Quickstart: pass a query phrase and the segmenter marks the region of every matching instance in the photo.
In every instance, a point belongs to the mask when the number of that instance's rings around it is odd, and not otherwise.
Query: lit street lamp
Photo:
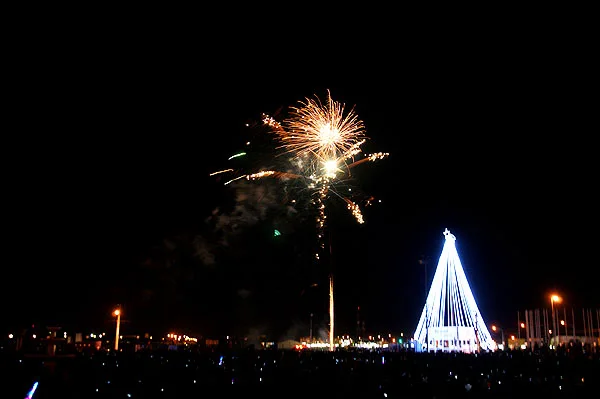
[[[118,308],[112,313],[117,317],[116,326],[115,344],[114,347],[115,351],[118,351],[120,332],[120,317],[121,313],[119,308]]]
[[[554,294],[552,295],[551,296],[551,301],[552,321],[552,330],[557,333],[557,343],[560,338],[555,319],[554,306],[554,302],[560,303],[562,300],[558,295]]]
[[[504,332],[502,328],[500,327],[495,326],[497,325],[492,325],[491,327],[494,332],[497,332],[498,328],[500,330],[501,334],[501,341],[503,346],[505,346],[504,336]]]
[[[525,329],[525,327],[526,327],[524,322],[520,322],[520,328],[518,328],[518,337],[520,340],[521,336],[521,329]],[[526,340],[527,342],[527,339]]]
[[[566,320],[560,320],[560,323],[563,327],[564,325],[565,336],[566,338],[568,334],[567,325],[565,321]]]

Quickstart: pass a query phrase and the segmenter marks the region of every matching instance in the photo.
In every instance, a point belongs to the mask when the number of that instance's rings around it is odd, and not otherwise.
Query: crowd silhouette
[[[109,352],[79,353],[70,358],[48,358],[26,357],[18,352],[2,353],[3,397],[24,399],[36,381],[37,385],[33,398],[198,398],[202,397],[239,398],[249,396],[267,398],[311,397],[350,398],[480,398],[487,397],[504,398],[542,396],[553,398],[597,397],[599,390],[600,356],[594,348],[572,343],[555,351],[542,346],[531,350],[511,350],[470,354],[440,352],[422,353],[406,350],[395,351],[359,350],[315,351],[235,349],[161,350],[131,352]]]

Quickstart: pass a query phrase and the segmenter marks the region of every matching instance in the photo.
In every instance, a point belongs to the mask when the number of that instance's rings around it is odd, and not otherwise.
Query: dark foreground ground
[[[24,398],[35,381],[39,383],[33,399],[54,398],[250,398],[484,398],[555,398],[600,398],[600,355],[574,350],[558,353],[551,351],[523,351],[488,353],[473,355],[402,352],[312,352],[239,350],[223,352],[177,352],[99,353],[52,360],[29,358],[17,353],[1,354],[1,374],[0,399]]]

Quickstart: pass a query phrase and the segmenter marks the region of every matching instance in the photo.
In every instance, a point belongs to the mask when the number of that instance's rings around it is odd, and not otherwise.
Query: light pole
[[[310,313],[310,330],[309,328],[310,337],[309,341],[312,345],[313,341],[313,313]]]
[[[501,342],[504,348],[505,345],[504,334],[503,328],[499,327],[495,326],[497,325],[492,325],[492,330],[495,332],[499,329],[501,333]]]
[[[429,343],[428,334],[429,323],[428,306],[427,302],[428,296],[428,291],[427,268],[428,260],[426,256],[422,256],[419,262],[422,265],[424,265],[424,271],[425,279],[424,277],[425,299],[425,326],[426,332],[425,336],[426,348],[427,352],[429,352],[429,346],[428,348]]]
[[[518,330],[518,337],[520,340],[521,336],[520,330],[522,329],[526,329],[524,328],[526,327],[524,322],[521,322],[519,327],[521,327]]]
[[[526,327],[525,323],[521,321],[518,331],[519,341],[521,338],[521,329],[525,329]],[[527,329],[525,332],[525,345],[528,345],[528,340]]]
[[[561,298],[558,295],[554,294],[550,296],[551,301],[552,321],[552,327],[553,333],[557,335],[557,343],[559,338],[559,334],[556,327],[557,327],[555,319],[554,306],[554,302],[558,302],[557,303],[561,302]]]
[[[329,339],[330,351],[334,351],[335,348],[334,343],[334,305],[333,276],[332,272],[329,277],[329,316],[330,322]]]
[[[566,321],[563,319],[564,320],[560,320],[560,324],[563,326],[564,326],[565,333],[565,337],[567,340],[567,336],[568,334]]]
[[[117,317],[116,326],[115,344],[114,347],[115,351],[118,351],[120,332],[120,319],[121,313],[119,308],[118,308],[112,313]]]

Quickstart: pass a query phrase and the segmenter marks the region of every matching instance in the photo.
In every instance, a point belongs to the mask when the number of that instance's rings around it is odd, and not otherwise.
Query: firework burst
[[[297,107],[291,107],[290,117],[286,119],[280,127],[274,130],[281,143],[279,147],[286,153],[291,153],[295,156],[311,155],[322,162],[347,158],[353,156],[366,138],[364,124],[358,117],[353,108],[345,113],[345,106],[341,103],[334,101],[328,90],[326,102],[322,102],[317,96],[313,99],[308,98]]]
[[[279,179],[289,186],[295,201],[309,193],[310,202],[317,210],[316,220],[320,247],[325,247],[322,241],[326,218],[326,203],[329,198],[340,198],[358,223],[364,223],[364,218],[356,194],[348,195],[353,192],[349,188],[352,178],[351,169],[365,162],[371,162],[388,157],[388,153],[363,154],[361,148],[367,139],[365,125],[358,117],[353,108],[346,112],[345,105],[333,100],[328,90],[326,101],[321,101],[317,96],[313,99],[307,98],[297,106],[290,108],[288,116],[280,122],[270,115],[262,114],[262,126],[266,127],[268,132],[275,136],[273,151],[268,151],[260,157],[260,161],[278,165],[277,169],[253,168],[245,172],[232,168],[226,168],[210,175],[225,174],[233,175],[224,184],[229,184],[239,180],[255,180],[269,177]],[[370,205],[374,197],[369,197],[365,204]],[[237,154],[228,159],[238,158]]]

